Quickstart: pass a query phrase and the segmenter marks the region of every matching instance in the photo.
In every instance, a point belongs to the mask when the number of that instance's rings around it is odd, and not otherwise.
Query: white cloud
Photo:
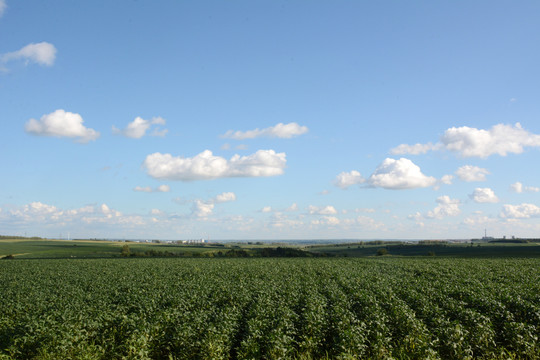
[[[441,140],[446,149],[459,153],[462,157],[475,157],[486,158],[495,154],[505,156],[509,153],[513,153],[517,154],[522,153],[525,146],[540,146],[540,135],[535,135],[530,133],[523,129],[518,122],[514,126],[501,124],[493,126],[490,130],[486,130],[467,127],[451,128],[446,131]]]
[[[469,195],[472,200],[478,203],[497,203],[499,200],[492,189],[488,188],[476,188],[473,193]]]
[[[262,208],[261,211],[263,213],[268,213],[272,212],[272,208],[270,206],[266,206]]]
[[[293,204],[284,210],[287,212],[293,212],[298,210],[298,205],[295,203],[293,203]]]
[[[517,182],[515,183],[510,185],[511,192],[512,191],[518,193],[522,193],[523,191],[523,184],[521,182]]]
[[[170,192],[170,186],[168,185],[161,185],[157,187],[156,191],[159,192]]]
[[[101,213],[107,216],[107,218],[120,217],[122,216],[122,213],[113,209],[112,209],[107,205],[104,202],[100,207]]]
[[[156,209],[151,209],[150,214],[156,216],[164,216],[165,214],[162,210]]]
[[[25,46],[19,50],[12,52],[7,53],[0,56],[0,60],[3,64],[13,60],[17,60],[22,59],[27,63],[32,62],[47,66],[52,66],[54,63],[56,55],[56,48],[52,44],[45,42],[35,44],[35,42]],[[1,11],[1,2],[0,4],[0,13]]]
[[[22,225],[27,224],[54,225],[62,227],[68,224],[75,224],[78,226],[85,224],[102,223],[104,224],[141,225],[145,223],[140,216],[125,216],[120,212],[112,209],[104,203],[98,206],[92,205],[81,207],[83,208],[63,210],[52,205],[45,204],[40,202],[34,202],[12,210],[7,215],[7,221],[11,224],[17,223]],[[6,220],[6,216],[0,220]]]
[[[25,131],[30,134],[40,136],[66,137],[73,138],[78,138],[78,142],[85,143],[95,140],[100,136],[99,132],[84,126],[82,116],[76,113],[67,112],[61,109],[59,109],[49,114],[43,115],[40,120],[30,119],[25,125]]]
[[[444,175],[441,179],[437,180],[437,181],[433,188],[435,189],[433,190],[438,190],[440,189],[441,185],[451,185],[453,182],[454,176],[452,175]]]
[[[485,158],[496,154],[501,156],[505,156],[510,153],[519,154],[523,152],[525,147],[540,147],[540,135],[533,134],[523,129],[520,123],[513,125],[497,124],[488,130],[473,128],[465,126],[461,127],[454,127],[447,129],[441,138],[440,143],[434,144],[429,143],[424,145],[420,144],[412,145],[403,144],[391,150],[391,152],[401,154],[413,154],[424,153],[430,150],[436,150],[445,149],[457,153],[462,157],[476,157]]]
[[[310,205],[308,209],[309,214],[314,215],[333,215],[338,213],[336,209],[332,206],[329,205],[321,208],[316,206]]]
[[[428,153],[426,152],[430,151],[440,149],[440,145],[435,145],[431,143],[423,144],[418,143],[414,145],[401,144],[397,147],[390,150],[390,153],[394,155],[399,155],[410,154],[415,155]]]
[[[153,191],[153,190],[150,186],[144,187],[143,187],[138,186],[133,189],[133,190],[137,192],[147,192],[149,193]]]
[[[440,180],[439,182],[442,184],[449,185],[451,185],[454,177],[451,175],[444,175]]]
[[[217,203],[221,203],[235,201],[236,199],[236,195],[232,192],[225,192],[216,196],[215,200]]]
[[[195,200],[193,207],[193,214],[198,217],[207,217],[211,215],[215,206],[213,202],[204,202],[201,200]]]
[[[257,129],[245,131],[246,132],[229,130],[221,137],[225,138],[229,138],[237,140],[251,139],[261,137],[279,138],[283,138],[287,139],[304,134],[308,132],[308,128],[305,126],[301,126],[294,122],[288,124],[278,123],[277,125],[263,129]]]
[[[487,169],[469,165],[466,165],[459,168],[455,172],[458,177],[462,180],[468,182],[475,182],[486,181],[486,175],[491,174]]]
[[[334,185],[335,185],[343,189],[346,189],[351,186],[357,184],[361,184],[365,182],[366,180],[362,177],[361,173],[355,170],[350,171],[352,172],[343,172],[337,175],[336,179],[334,181]]]
[[[464,224],[470,226],[476,226],[495,222],[495,219],[490,218],[486,216],[480,215],[482,214],[477,214],[477,215],[466,217],[463,221]]]
[[[427,176],[422,173],[419,167],[410,160],[405,158],[401,158],[398,160],[388,158],[383,161],[368,180],[368,183],[373,186],[388,189],[408,189],[428,187],[436,184],[437,180],[433,177]]]
[[[166,120],[160,117],[154,117],[150,120],[146,120],[140,117],[137,117],[123,129],[119,129],[112,125],[112,130],[114,134],[118,134],[130,138],[138,139],[143,137],[152,125],[166,125]],[[165,129],[159,130],[158,128],[154,128],[154,130],[151,134],[151,136],[165,136],[168,131],[169,130]]]
[[[426,215],[427,218],[441,219],[448,216],[453,217],[458,215],[462,212],[459,208],[460,202],[458,199],[451,199],[449,196],[445,195],[437,198],[436,202],[439,204],[433,211],[429,211]]]
[[[313,225],[328,225],[333,226],[338,225],[340,224],[340,220],[336,217],[332,216],[324,216],[320,218],[312,220],[311,223]]]
[[[193,201],[192,210],[192,215],[201,218],[207,218],[212,214],[216,204],[234,201],[236,200],[236,195],[232,192],[224,192],[209,200],[205,200],[197,199]]]
[[[355,220],[358,225],[362,226],[363,229],[376,230],[381,229],[385,227],[385,224],[381,222],[378,222],[372,218],[371,218],[367,216],[358,216]]]
[[[409,215],[406,217],[410,220],[413,220],[417,222],[421,222],[424,218],[424,216],[419,212],[414,213],[416,214]]]
[[[356,213],[375,213],[376,211],[375,209],[371,208],[357,208],[353,210]]]
[[[516,182],[510,186],[511,191],[518,193],[529,192],[540,192],[540,188],[536,187],[528,186],[522,186],[524,185],[520,182]]]
[[[24,206],[23,209],[25,212],[33,214],[48,214],[53,213],[58,211],[58,210],[55,206],[49,205],[39,202],[33,202],[29,204]]]
[[[515,219],[525,219],[533,217],[540,217],[540,208],[533,204],[524,203],[520,205],[512,205],[508,204],[503,206],[503,209],[500,214],[500,218]]]
[[[161,185],[154,189],[149,186],[145,187],[136,186],[133,190],[137,192],[149,192],[147,193],[156,192],[170,192],[170,186],[168,185]]]
[[[286,153],[277,153],[273,150],[259,150],[254,154],[247,156],[234,155],[230,160],[218,156],[214,156],[210,150],[206,150],[192,158],[175,157],[170,154],[155,153],[147,156],[143,164],[150,176],[159,179],[163,179],[187,181],[233,177],[260,177],[275,176],[283,174],[286,163]]]
[[[325,216],[321,219],[323,220],[325,224],[330,225],[339,225],[340,221],[337,217],[331,216]]]

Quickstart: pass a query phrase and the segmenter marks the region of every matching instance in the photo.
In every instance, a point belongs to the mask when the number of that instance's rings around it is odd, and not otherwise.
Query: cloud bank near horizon
[[[464,158],[475,157],[485,159],[493,155],[506,156],[509,154],[521,154],[526,147],[540,147],[540,135],[531,133],[523,128],[519,122],[514,125],[497,124],[488,130],[474,128],[465,126],[459,127],[454,127],[447,129],[441,137],[440,142],[435,144],[431,143],[410,145],[402,144],[390,150],[391,154],[395,155],[414,154],[412,155],[424,154],[430,151],[436,151],[444,149],[455,153]]]

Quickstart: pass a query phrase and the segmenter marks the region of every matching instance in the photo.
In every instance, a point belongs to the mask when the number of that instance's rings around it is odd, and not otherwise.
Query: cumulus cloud
[[[369,184],[375,187],[381,187],[387,189],[408,189],[428,187],[436,184],[437,180],[433,177],[424,175],[421,171],[419,167],[410,160],[405,158],[396,159],[386,158],[378,167],[368,180]]]
[[[474,201],[478,203],[497,203],[499,200],[492,189],[488,188],[476,188],[473,193],[468,196]]]
[[[211,215],[215,206],[213,202],[205,202],[201,200],[195,200],[194,204],[193,205],[193,214],[198,217],[207,217]]]
[[[436,184],[433,187],[434,190],[439,190],[442,185],[451,185],[453,182],[454,176],[452,175],[444,175],[441,179],[437,180]]]
[[[117,217],[121,217],[122,215],[122,213],[113,209],[112,209],[107,205],[104,202],[100,207],[100,209],[101,213],[107,216],[107,218]]]
[[[143,165],[149,175],[157,179],[162,179],[187,181],[234,177],[262,177],[275,176],[283,174],[286,163],[286,153],[277,153],[273,150],[260,150],[253,154],[246,156],[235,155],[229,160],[218,156],[214,156],[210,150],[206,150],[192,158],[175,157],[170,154],[155,153],[147,156]]]
[[[146,192],[150,193],[155,192],[170,192],[170,186],[168,185],[161,185],[156,188],[153,188],[149,186],[145,187],[142,187],[138,186],[133,189],[134,191],[139,192]]]
[[[12,52],[6,53],[0,56],[0,62],[5,63],[15,60],[22,60],[26,63],[33,62],[41,65],[48,66],[52,66],[55,60],[57,51],[53,44],[45,42],[40,43],[32,43],[25,46],[19,50]],[[2,10],[2,3],[0,3],[0,14]]]
[[[339,174],[338,175],[334,181],[334,185],[343,189],[346,189],[351,186],[357,184],[361,184],[365,182],[366,181],[364,177],[362,177],[361,173],[355,170],[353,170],[349,172],[343,172]]]
[[[448,150],[456,152],[465,157],[475,157],[486,158],[492,155],[497,154],[501,156],[505,156],[509,153],[519,154],[523,152],[525,147],[540,147],[540,135],[533,134],[523,129],[518,122],[514,126],[510,125],[499,124],[494,126],[489,130],[485,130],[467,127],[453,128],[448,129],[440,140]]]
[[[459,168],[455,172],[458,177],[462,180],[468,182],[475,182],[486,181],[486,175],[491,174],[487,169],[469,165],[466,165]]]
[[[445,195],[437,198],[436,202],[439,204],[434,210],[428,212],[426,215],[427,218],[441,219],[448,216],[453,217],[459,215],[461,211],[459,207],[461,203],[458,199],[451,199],[449,196]]]
[[[311,223],[313,225],[327,225],[332,226],[339,225],[340,223],[340,219],[336,217],[332,216],[324,216],[320,218],[312,220]]]
[[[222,203],[234,201],[236,200],[236,195],[232,192],[225,192],[216,196],[215,201],[218,203]]]
[[[272,208],[270,206],[266,206],[262,208],[261,211],[263,213],[268,213],[272,212]]]
[[[58,210],[55,206],[49,205],[39,202],[33,202],[27,205],[24,205],[23,210],[24,212],[34,214],[48,214],[56,212]]]
[[[246,132],[229,130],[221,137],[228,138],[236,140],[240,140],[257,138],[261,137],[280,138],[288,139],[294,137],[304,134],[308,132],[308,128],[305,126],[301,126],[294,122],[287,124],[279,123],[277,125],[263,129],[257,129],[245,131]]]
[[[99,132],[84,126],[82,116],[76,113],[67,112],[61,109],[59,109],[49,114],[44,115],[39,119],[41,120],[31,119],[25,124],[25,131],[30,134],[40,136],[66,137],[70,138],[74,138],[81,143],[86,143],[90,141],[95,140],[100,136]]]
[[[156,209],[151,209],[150,214],[156,216],[162,216],[167,215],[162,210]]]
[[[366,216],[358,216],[355,220],[358,225],[362,226],[363,229],[375,230],[382,229],[385,227],[385,223],[379,222],[370,217]]]
[[[423,144],[418,143],[413,145],[402,144],[390,150],[390,153],[394,155],[400,155],[409,154],[413,155],[424,154],[430,151],[439,149],[441,147],[440,143],[435,145],[431,143]]]
[[[46,204],[39,202],[32,202],[32,203],[10,210],[8,213],[4,214],[1,220],[7,221],[12,224],[16,223],[23,224],[37,223],[51,225],[64,226],[69,223],[86,224],[100,223],[118,225],[118,224],[127,225],[141,225],[145,223],[140,216],[125,216],[120,212],[111,208],[106,204],[85,206],[77,209],[72,209],[64,210],[52,205]]]
[[[511,191],[518,193],[529,192],[540,192],[540,188],[539,187],[525,186],[520,182],[516,182],[510,186]]]
[[[137,117],[123,129],[119,129],[112,125],[112,130],[114,134],[122,135],[129,138],[137,139],[142,138],[151,127],[155,125],[161,126],[166,124],[166,120],[160,117],[154,117],[150,120],[146,120],[140,117]],[[166,129],[159,130],[161,129],[154,127],[154,131],[149,135],[154,136],[164,136],[169,131]]]
[[[197,199],[193,201],[192,210],[192,215],[199,218],[207,218],[212,214],[216,204],[231,202],[236,200],[236,195],[232,192],[224,192],[209,200],[205,200]]]
[[[500,215],[501,218],[514,219],[527,219],[533,217],[540,217],[540,207],[533,204],[524,203],[520,205],[509,205],[511,204],[504,205]]]
[[[310,215],[332,215],[337,214],[337,211],[333,206],[329,205],[321,208],[313,205],[308,206],[308,211]]]
[[[284,210],[287,212],[293,212],[298,210],[298,205],[295,203],[292,204]]]
[[[451,185],[453,181],[454,177],[451,175],[445,175],[440,179],[439,183],[447,185]]]
[[[496,220],[480,214],[477,214],[479,215],[470,216],[464,219],[463,223],[469,226],[476,226],[494,222]]]
[[[486,158],[492,155],[496,155],[505,156],[510,153],[519,154],[523,152],[525,147],[540,147],[540,135],[534,134],[529,132],[522,127],[519,122],[514,125],[497,124],[488,130],[474,128],[465,126],[461,127],[454,127],[447,129],[437,144],[423,144],[409,145],[403,144],[391,150],[392,153],[407,154],[413,154],[424,153],[430,150],[434,150],[445,149],[456,153],[462,157],[473,157]]]

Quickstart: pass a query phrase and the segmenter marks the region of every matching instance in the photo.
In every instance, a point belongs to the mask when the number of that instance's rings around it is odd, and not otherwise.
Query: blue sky
[[[538,237],[540,233],[540,74],[539,65],[540,3],[535,1],[417,2],[303,1],[95,1],[89,2],[0,0],[0,159],[4,168],[0,189],[0,234],[113,238],[209,239],[470,238],[484,235]]]

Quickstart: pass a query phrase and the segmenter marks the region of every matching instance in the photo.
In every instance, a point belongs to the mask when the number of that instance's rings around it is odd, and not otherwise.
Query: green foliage
[[[379,248],[378,250],[377,248],[376,254],[377,256],[381,256],[386,255],[388,254],[388,250],[385,248]]]
[[[536,259],[404,259],[385,257],[376,259],[252,258],[130,258],[124,259],[56,259],[0,262],[0,359],[279,359],[537,359],[540,349],[538,336],[540,328],[540,261]]]
[[[129,247],[126,243],[126,245],[123,245],[121,252],[121,255],[124,257],[130,256],[131,252]]]

